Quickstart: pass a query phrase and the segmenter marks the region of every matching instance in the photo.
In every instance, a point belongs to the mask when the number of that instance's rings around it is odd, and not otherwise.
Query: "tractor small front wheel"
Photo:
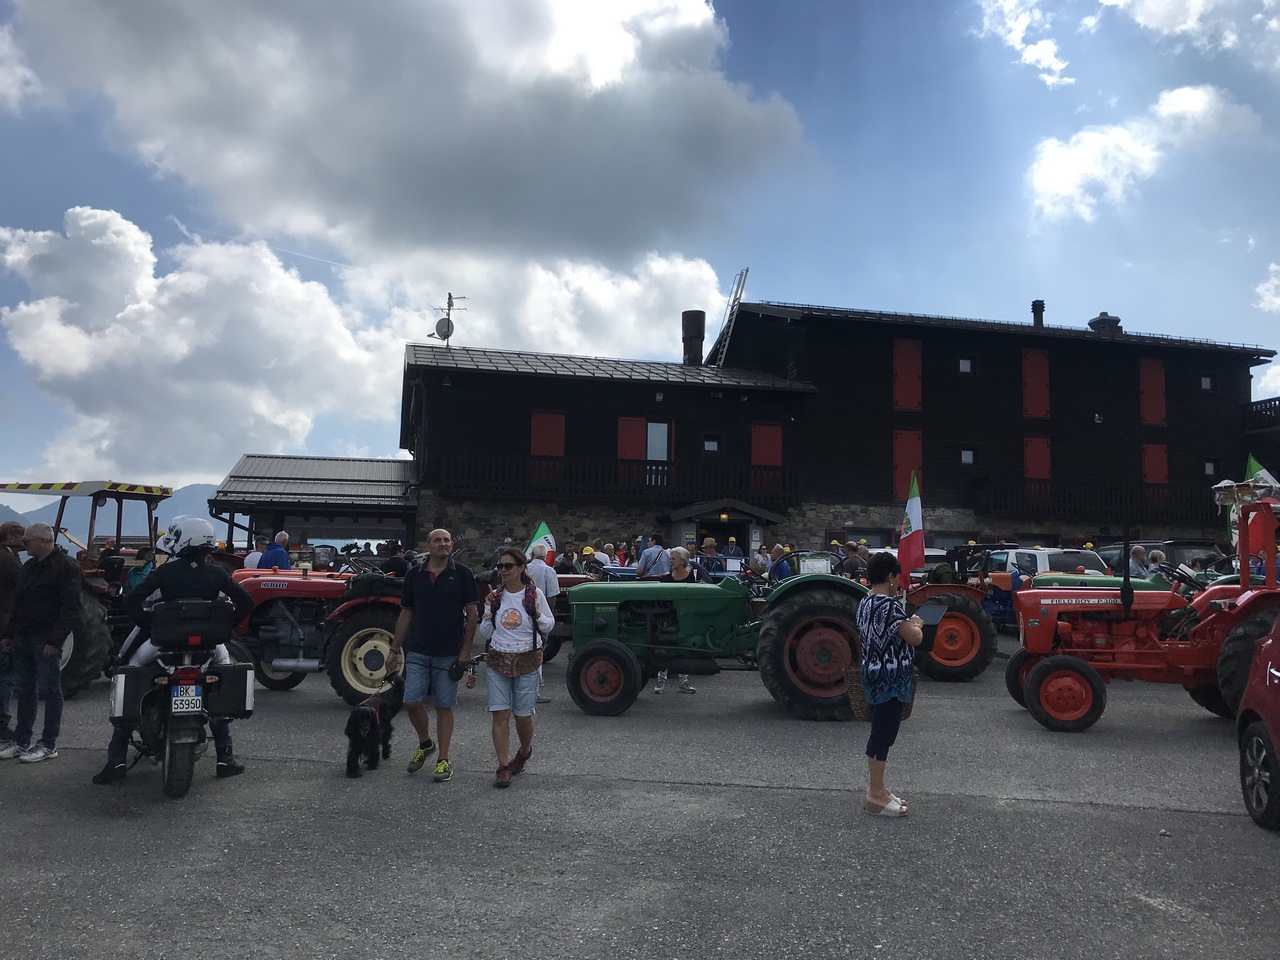
[[[636,701],[643,686],[641,666],[632,651],[619,641],[611,639],[596,639],[575,650],[566,672],[566,683],[571,699],[586,713],[599,716],[615,716],[624,712]]]
[[[1033,667],[1043,659],[1042,655],[1032,654],[1023,649],[1019,649],[1011,657],[1006,667],[1005,674],[1006,688],[1012,698],[1019,706],[1026,708],[1027,704],[1024,693],[1027,677]]]
[[[1027,709],[1042,726],[1057,732],[1078,732],[1090,728],[1101,716],[1106,706],[1106,687],[1097,670],[1081,659],[1070,656],[1050,656],[1033,666],[1028,673],[1023,693]]]

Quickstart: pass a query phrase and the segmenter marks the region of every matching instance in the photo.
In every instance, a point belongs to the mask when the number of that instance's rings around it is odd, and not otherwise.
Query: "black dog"
[[[404,683],[402,677],[396,676],[383,682],[389,688],[373,695],[351,710],[344,732],[348,741],[346,776],[356,779],[362,775],[359,764],[363,755],[365,767],[371,770],[376,769],[380,759],[389,759],[391,755],[392,718],[398,713],[403,703]]]

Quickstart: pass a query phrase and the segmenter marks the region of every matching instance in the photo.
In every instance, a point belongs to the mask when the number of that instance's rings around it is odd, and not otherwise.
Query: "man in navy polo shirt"
[[[401,607],[386,665],[388,675],[398,670],[402,649],[405,653],[405,709],[420,741],[408,764],[408,773],[417,773],[438,747],[429,734],[429,717],[424,700],[429,694],[435,703],[439,755],[433,778],[437,782],[447,782],[453,775],[449,755],[458,683],[449,677],[448,669],[458,662],[469,662],[477,623],[478,598],[473,570],[450,559],[453,545],[449,530],[437,529],[430,532],[427,545],[428,559],[406,573]]]

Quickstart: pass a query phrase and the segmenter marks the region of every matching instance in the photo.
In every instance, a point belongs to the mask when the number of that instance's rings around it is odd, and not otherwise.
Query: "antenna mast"
[[[452,316],[455,309],[459,311],[466,311],[466,307],[456,307],[455,303],[469,298],[463,296],[455,297],[450,291],[447,295],[447,304],[444,308],[435,308],[445,314],[437,322],[434,334],[429,334],[428,338],[443,340],[447,349],[449,346],[449,341],[456,329]]]

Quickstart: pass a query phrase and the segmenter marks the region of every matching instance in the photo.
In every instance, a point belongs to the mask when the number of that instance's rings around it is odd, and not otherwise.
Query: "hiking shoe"
[[[25,752],[18,758],[21,762],[28,763],[34,763],[57,758],[58,754],[55,748],[39,743]]]
[[[27,752],[28,748],[21,746],[14,742],[11,742],[0,750],[0,760],[14,759],[20,757]]]
[[[506,768],[510,775],[514,776],[520,773],[524,768],[532,753],[532,746],[530,746],[527,752],[523,751],[518,751],[514,757],[508,764]]]
[[[418,773],[423,767],[427,759],[436,752],[437,746],[434,740],[428,739],[425,744],[420,743],[412,755],[407,768],[407,773]]]
[[[108,760],[102,771],[92,777],[92,783],[99,785],[103,785],[121,781],[126,777],[128,767],[124,763],[114,764]]]
[[[494,788],[508,788],[511,784],[511,774],[508,766],[500,766],[497,770],[494,782]]]
[[[680,693],[692,694],[696,693],[696,688],[692,686],[687,675],[680,676],[679,687]]]
[[[237,761],[232,752],[228,751],[218,751],[215,773],[218,778],[226,778],[242,774],[245,770],[245,766]]]
[[[442,758],[436,763],[433,778],[434,782],[446,782],[450,780],[452,776],[452,766],[450,762],[447,758]]]

